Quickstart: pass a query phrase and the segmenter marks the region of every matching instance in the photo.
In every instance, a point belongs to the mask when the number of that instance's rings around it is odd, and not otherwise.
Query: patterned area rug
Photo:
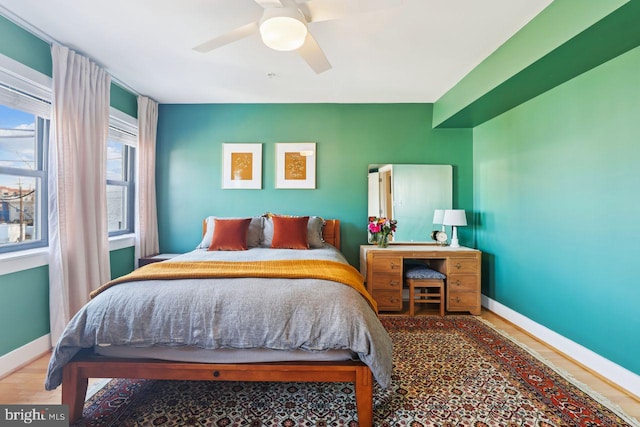
[[[638,426],[637,421],[600,403],[521,347],[473,316],[447,316],[443,317],[383,317],[382,321],[392,337],[394,345],[394,373],[392,386],[388,389],[374,388],[374,425],[383,426]],[[112,380],[85,403],[84,418],[75,425],[87,426],[357,426],[354,390],[350,383],[260,383],[188,381]]]

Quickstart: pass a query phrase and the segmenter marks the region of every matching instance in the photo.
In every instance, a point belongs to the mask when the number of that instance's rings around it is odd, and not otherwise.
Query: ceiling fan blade
[[[308,32],[303,44],[297,51],[302,57],[317,74],[319,74],[332,68],[332,67],[321,48],[311,34]]]
[[[192,49],[202,53],[205,53],[225,45],[242,39],[252,35],[258,32],[258,26],[257,22],[253,22],[237,28],[227,33],[205,42]]]

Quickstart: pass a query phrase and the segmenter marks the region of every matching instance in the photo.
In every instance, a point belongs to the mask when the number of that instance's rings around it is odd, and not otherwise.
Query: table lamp
[[[467,224],[465,211],[462,209],[452,209],[450,210],[445,210],[442,222],[443,225],[448,225],[452,226],[451,248],[458,248],[460,247],[457,235],[457,226],[466,226]]]

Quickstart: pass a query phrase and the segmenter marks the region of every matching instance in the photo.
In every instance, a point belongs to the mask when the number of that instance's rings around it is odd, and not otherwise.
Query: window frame
[[[39,248],[45,248],[49,246],[48,233],[48,156],[51,115],[52,79],[0,53],[0,103],[7,107],[34,115],[36,124],[34,131],[36,155],[34,160],[37,170],[0,166],[0,174],[31,178],[35,178],[39,184],[36,197],[37,239],[29,241],[5,244],[0,246],[0,256]]]
[[[107,179],[105,186],[120,186],[127,189],[127,195],[126,199],[127,207],[125,211],[126,218],[125,219],[127,225],[125,229],[112,231],[108,231],[109,238],[135,233],[136,162],[136,152],[138,129],[138,123],[136,119],[110,106],[109,131],[107,142],[112,141],[123,144],[125,159],[123,163],[124,168],[123,173],[124,180],[119,180]]]

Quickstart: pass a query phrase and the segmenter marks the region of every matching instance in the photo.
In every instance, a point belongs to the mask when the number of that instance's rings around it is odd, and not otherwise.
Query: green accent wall
[[[0,356],[5,354],[49,333],[49,306],[48,283],[49,277],[48,266],[39,267],[0,276]]]
[[[117,250],[110,251],[110,259],[111,279],[114,279],[132,272],[135,268],[135,247],[131,246]]]
[[[341,219],[342,250],[353,265],[358,266],[359,245],[367,242],[367,168],[369,164],[390,163],[425,163],[454,165],[454,205],[472,211],[472,130],[431,129],[432,104],[210,104],[205,105],[161,105],[159,109],[156,174],[160,244],[162,252],[184,252],[193,250],[200,241],[202,219],[209,215],[226,216],[246,216],[259,215],[267,211],[297,215],[308,214]],[[317,173],[315,190],[275,189],[275,142],[317,142]],[[251,142],[263,144],[263,190],[221,190],[222,143]],[[461,243],[472,244],[472,227],[460,235]],[[430,231],[433,212],[425,213],[425,225]]]
[[[0,356],[5,354],[49,333],[49,267],[46,265],[39,267],[25,270],[0,276]],[[120,277],[134,270],[134,247],[127,247],[122,249],[111,251],[110,256],[111,278]]]
[[[123,88],[117,84],[112,82],[110,89],[110,105],[115,108],[133,117],[137,118],[138,113],[137,108],[137,98],[134,94]]]
[[[460,81],[435,104],[434,127],[472,127],[480,124],[627,51],[640,45],[640,0],[556,0]]]
[[[52,76],[52,63],[50,45],[37,37],[18,26],[4,17],[0,15],[0,53],[5,55],[34,69],[48,76]]]
[[[638,306],[640,295],[637,270],[640,235],[640,183],[638,123],[640,116],[640,48],[636,48],[474,129],[474,202],[479,220],[476,229],[478,246],[483,252],[483,293],[500,303],[640,375],[640,313]]]

